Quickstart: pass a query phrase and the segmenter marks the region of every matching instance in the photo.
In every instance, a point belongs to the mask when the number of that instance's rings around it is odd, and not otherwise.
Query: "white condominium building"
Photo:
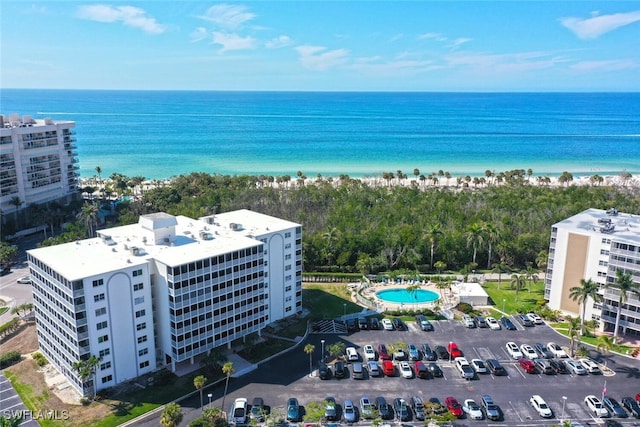
[[[241,210],[198,219],[159,213],[141,216],[138,223],[99,231],[97,238],[32,250],[28,254],[32,278],[38,336],[41,350],[56,368],[67,377],[75,388],[84,394],[94,389],[93,378],[84,384],[72,367],[74,362],[95,356],[101,359],[95,377],[95,390],[106,388],[166,366],[173,371],[182,363],[193,364],[212,349],[259,331],[268,324],[301,311],[301,225],[247,210]]]
[[[74,132],[75,122],[67,121],[54,121],[50,119],[35,119],[26,115],[21,118],[14,113],[8,119],[0,115],[0,208],[4,213],[17,211],[16,201],[22,202],[19,207],[24,208],[30,205],[60,200],[64,203],[69,201],[73,194],[77,193],[79,183],[78,164]]]
[[[551,237],[545,287],[545,297],[549,302],[549,308],[557,309],[575,316],[581,316],[581,308],[578,302],[571,299],[569,295],[572,287],[580,286],[581,279],[594,281],[600,285],[599,293],[603,296],[603,302],[595,304],[590,297],[586,304],[586,320],[592,319],[599,320],[601,331],[613,331],[615,322],[620,294],[615,287],[607,286],[615,283],[616,271],[621,270],[625,273],[631,273],[634,283],[640,283],[640,216],[619,212],[614,209],[605,210],[589,209],[553,225],[551,231]],[[637,293],[631,291],[623,305],[620,324],[620,333],[640,336],[640,299]]]

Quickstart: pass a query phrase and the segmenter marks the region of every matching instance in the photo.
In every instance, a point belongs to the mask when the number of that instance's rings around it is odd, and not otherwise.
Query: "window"
[[[106,308],[102,307],[104,308],[99,308],[95,310],[95,315],[96,317],[101,316],[106,314]]]
[[[287,306],[285,311],[288,312],[292,311],[292,307],[291,306]]]
[[[604,249],[601,249],[600,254],[603,255],[609,255],[609,251]]]
[[[103,384],[108,382],[112,381],[113,378],[112,375],[108,375],[104,377],[102,377],[101,381]]]
[[[137,324],[136,327],[137,331],[143,330],[146,329],[146,323],[142,322],[144,323]]]
[[[285,260],[290,260],[291,258],[291,254],[286,254],[285,256]]]
[[[144,348],[140,350],[139,351],[138,353],[139,357],[148,354],[148,348]]]
[[[109,339],[108,335],[106,335],[98,337],[98,342],[100,343],[107,342]]]
[[[144,297],[136,297],[134,300],[134,305],[136,305],[143,304],[144,302]]]
[[[111,362],[109,361],[106,362],[101,364],[100,366],[100,370],[105,370],[111,368]]]
[[[133,277],[141,276],[142,274],[142,269],[137,270],[133,271]]]
[[[97,323],[97,330],[99,330],[107,328],[107,321],[105,321]]]
[[[285,266],[285,271],[287,271],[291,270],[292,266],[290,264]]]
[[[99,357],[102,358],[110,354],[110,349],[108,348],[104,349],[99,351]]]
[[[134,291],[138,291],[143,289],[144,286],[143,283],[138,283],[134,284],[134,288],[133,286]]]
[[[137,318],[145,316],[146,312],[144,309],[142,310],[136,311],[135,313],[135,317]]]
[[[149,366],[149,361],[145,361],[141,363],[140,362],[139,366],[141,369]]]
[[[291,301],[292,297],[290,296],[289,296],[285,298],[285,302],[287,302]]]
[[[139,336],[137,340],[138,344],[142,343],[147,341],[147,337],[148,336],[144,335],[140,337]]]
[[[101,294],[94,295],[94,302],[96,302],[103,301],[105,298],[105,294],[103,293],[99,293]]]
[[[93,287],[96,287],[104,285],[104,283],[103,279],[99,279],[97,280],[93,280],[92,285],[93,283]]]
[[[284,235],[285,238],[290,238],[291,236],[291,232],[286,232]]]
[[[284,249],[290,249],[291,247],[291,243],[287,243],[286,245],[285,243]]]
[[[289,285],[285,287],[285,292],[288,292],[292,290],[292,287],[293,286]]]
[[[292,276],[291,275],[287,275],[286,277],[285,275],[285,281],[290,281],[292,280]]]

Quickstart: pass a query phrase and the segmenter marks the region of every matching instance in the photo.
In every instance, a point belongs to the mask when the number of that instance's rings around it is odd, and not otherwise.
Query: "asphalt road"
[[[285,355],[261,365],[257,370],[238,379],[231,380],[225,402],[227,409],[237,397],[246,397],[250,403],[253,397],[263,397],[267,406],[284,408],[289,397],[296,397],[301,405],[333,395],[340,405],[347,399],[358,402],[363,395],[373,399],[382,395],[389,403],[396,397],[403,397],[407,402],[412,395],[419,395],[425,400],[436,396],[443,402],[446,396],[455,396],[460,402],[471,397],[479,403],[481,394],[489,394],[501,408],[504,420],[498,422],[461,419],[455,425],[548,426],[558,424],[564,408],[564,418],[579,421],[585,426],[602,424],[602,420],[593,417],[583,402],[585,395],[592,394],[601,397],[606,384],[607,394],[619,400],[624,396],[635,396],[640,390],[640,363],[636,360],[617,355],[606,357],[607,365],[615,372],[612,376],[596,375],[578,376],[570,374],[558,375],[526,374],[506,352],[505,343],[512,340],[518,344],[554,341],[565,347],[567,340],[545,325],[526,328],[517,325],[518,331],[479,329],[468,329],[456,321],[435,321],[435,332],[419,331],[413,323],[407,331],[362,331],[347,335],[310,335],[307,341],[315,345],[314,364],[321,358],[321,339],[325,339],[325,347],[339,340],[356,347],[362,356],[362,347],[367,344],[389,343],[401,341],[418,345],[427,342],[432,346],[446,345],[452,340],[457,343],[467,358],[498,359],[507,370],[509,376],[495,377],[489,374],[477,376],[471,381],[463,380],[448,360],[437,362],[444,372],[444,377],[426,380],[415,378],[385,377],[356,380],[350,378],[325,380],[309,376],[309,358],[303,351],[304,344]],[[529,398],[534,394],[542,395],[555,414],[552,419],[541,419],[529,404]],[[201,414],[200,400],[197,396],[192,399],[180,402],[185,416],[182,425],[186,425]],[[212,405],[221,406],[224,384],[204,390],[205,406],[209,404],[207,394],[212,393]],[[159,425],[160,412],[135,425]],[[617,419],[624,426],[640,425],[636,419]],[[422,425],[422,421],[412,421],[403,425]],[[602,356],[593,350],[592,357]],[[372,424],[364,421],[360,425]]]

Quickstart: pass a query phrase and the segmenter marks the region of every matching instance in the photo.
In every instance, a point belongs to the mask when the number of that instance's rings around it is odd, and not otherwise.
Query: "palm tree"
[[[96,380],[95,375],[99,364],[101,359],[93,355],[91,355],[87,360],[81,360],[77,361],[72,364],[72,369],[77,372],[83,385],[83,390],[85,385],[91,377],[95,377],[92,385],[92,401],[95,397],[96,391]]]
[[[487,268],[490,268],[492,255],[493,244],[497,242],[501,237],[501,233],[499,229],[494,225],[487,222],[484,226],[485,230],[486,238],[488,246],[488,251]]]
[[[88,237],[93,237],[94,233],[94,228],[97,224],[98,215],[99,211],[98,206],[92,203],[85,203],[82,207],[81,211],[76,215],[76,218],[84,223],[87,233]]]
[[[515,301],[518,302],[519,290],[525,287],[526,285],[526,279],[524,275],[517,274],[513,274],[511,277],[511,283],[513,288],[514,286],[516,293]]]
[[[180,406],[176,403],[170,403],[166,405],[166,406],[162,414],[160,422],[165,427],[177,427],[181,422],[183,418],[182,410]]]
[[[631,273],[625,273],[621,270],[616,270],[616,281],[607,286],[617,288],[620,294],[618,302],[616,319],[613,337],[614,342],[616,342],[618,335],[618,331],[622,309],[622,305],[626,302],[629,292],[638,292],[639,285],[633,282]]]
[[[304,352],[309,355],[310,377],[311,376],[313,371],[312,364],[312,357],[313,353],[315,350],[315,346],[312,344],[306,344],[304,348]]]
[[[472,263],[476,265],[476,258],[478,246],[482,245],[484,242],[484,235],[485,229],[483,225],[474,222],[467,230],[464,234],[466,238],[467,243],[467,247],[472,246],[473,252]]]
[[[10,416],[6,415],[0,416],[0,427],[19,427],[22,423],[24,415],[21,413]],[[11,411],[6,411],[9,412]]]
[[[430,245],[430,261],[429,266],[432,270],[434,263],[434,255],[437,244],[438,239],[443,233],[440,224],[433,224],[426,229],[425,235]]]
[[[501,278],[502,274],[510,272],[510,268],[507,266],[505,262],[501,262],[493,264],[493,268],[490,273],[497,273],[498,275],[498,290],[500,290],[501,286]]]
[[[596,346],[596,349],[605,355],[609,355],[614,346],[614,338],[607,335],[600,335],[597,340],[598,342]]]
[[[207,381],[207,378],[203,375],[199,375],[194,378],[193,382],[194,386],[200,393],[201,406],[204,411],[203,400],[203,388]]]
[[[577,343],[579,343],[579,335],[581,328],[581,323],[579,318],[575,317],[567,316],[566,318],[568,325],[567,333],[570,340],[569,345],[569,352],[571,357],[573,357],[575,353],[575,348]]]
[[[100,185],[102,181],[101,178],[102,169],[101,166],[97,166],[96,165],[95,170],[98,176],[98,184]]]
[[[223,396],[222,405],[221,405],[224,412],[224,406],[226,395],[227,393],[229,380],[231,376],[235,371],[232,362],[227,362],[223,365],[222,370],[223,374],[226,375],[226,379],[224,392]]]
[[[336,245],[340,237],[340,231],[336,227],[332,227],[331,229],[322,234],[322,238],[325,242],[325,246],[324,250],[326,259],[328,264],[331,265],[333,261],[335,255]]]
[[[584,327],[587,302],[590,297],[594,303],[602,301],[602,296],[598,292],[599,284],[590,279],[586,280],[581,278],[579,286],[576,286],[569,289],[570,292],[569,297],[574,301],[576,301],[580,304],[582,313],[581,318],[581,323],[583,329]]]
[[[420,288],[420,285],[416,283],[417,284],[413,284],[406,287],[406,291],[408,292],[410,296],[412,296],[415,302],[416,305],[417,303],[417,292]],[[416,308],[415,305],[414,308]]]
[[[536,275],[536,270],[532,267],[530,263],[528,263],[527,268],[525,272],[525,276],[527,280],[529,283],[529,293],[531,292],[531,288],[532,284],[536,282],[539,278],[537,274]]]

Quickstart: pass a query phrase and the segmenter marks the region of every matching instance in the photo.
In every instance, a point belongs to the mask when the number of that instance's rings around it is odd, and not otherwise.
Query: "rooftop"
[[[602,210],[598,209],[588,209],[553,225],[554,227],[571,230],[580,231],[584,234],[610,236],[611,239],[640,243],[640,216],[637,215],[619,212],[615,209]]]

